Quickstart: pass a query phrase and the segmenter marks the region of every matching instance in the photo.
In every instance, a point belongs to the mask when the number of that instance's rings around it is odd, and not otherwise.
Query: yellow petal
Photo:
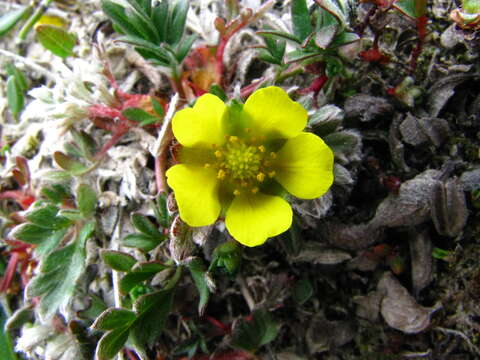
[[[215,222],[220,214],[221,206],[218,194],[218,184],[216,171],[212,169],[198,166],[181,164],[171,167],[166,173],[168,185],[174,190],[177,203],[181,219],[191,226],[203,226],[211,224]]]
[[[243,116],[246,117],[245,121],[254,132],[261,135],[265,135],[270,138],[292,138],[296,136],[305,128],[307,121],[307,111],[298,103],[292,101],[286,92],[282,88],[272,86],[255,91],[247,100],[243,108]]]
[[[227,114],[227,106],[217,97],[211,94],[206,94],[198,98],[193,108],[186,108],[177,112],[172,121],[172,127],[174,135],[181,144],[187,147],[211,148],[211,144],[222,145],[225,141],[224,120]]]
[[[277,154],[274,164],[274,168],[276,172],[275,179],[289,192],[296,197],[304,199],[314,199],[324,194],[329,189],[333,182],[333,162],[334,156],[332,151],[324,142],[321,138],[316,135],[311,133],[304,132],[294,138],[287,141]]]
[[[292,220],[292,210],[289,204],[283,199],[279,197],[258,193],[252,194],[247,193],[235,197],[226,214],[226,226],[231,235],[239,242],[250,247],[261,245],[269,238],[280,234],[285,231],[291,226]]]

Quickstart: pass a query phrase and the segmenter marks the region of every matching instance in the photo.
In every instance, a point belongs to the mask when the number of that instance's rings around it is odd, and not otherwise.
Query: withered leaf
[[[435,184],[439,182],[436,178],[439,174],[438,170],[428,170],[403,183],[400,188],[399,195],[390,194],[378,207],[374,217],[369,224],[375,227],[383,226],[387,227],[408,226],[412,226],[420,224],[424,222],[429,218],[430,212],[430,199],[432,195]]]
[[[393,106],[385,98],[372,96],[364,94],[358,94],[348,98],[345,103],[345,107],[346,117],[350,118],[355,117],[360,117],[360,121],[366,122],[370,121],[380,116],[391,114],[393,111]]]
[[[300,253],[292,259],[295,262],[306,262],[315,264],[328,265],[333,265],[341,263],[347,260],[351,259],[351,255],[344,251],[330,248],[326,248],[322,243],[310,242],[306,243]]]
[[[466,224],[468,216],[468,211],[466,205],[465,195],[458,179],[454,178],[449,180],[445,183],[439,182],[435,184],[431,202],[431,213],[433,222],[438,233],[441,235],[453,237],[457,236],[463,229]]]
[[[414,291],[417,294],[428,285],[432,281],[433,277],[432,243],[427,231],[423,231],[421,232],[412,234],[409,242],[411,259],[412,277],[412,283]]]
[[[360,224],[356,225],[331,222],[320,228],[322,237],[326,239],[330,245],[335,246],[333,247],[349,250],[358,250],[365,249],[380,239],[383,235],[383,229],[378,226],[372,226],[369,224]]]
[[[431,315],[436,310],[420,306],[409,293],[390,272],[386,272],[379,281],[377,289],[385,294],[381,302],[381,306],[380,310],[384,319],[389,326],[405,333],[413,334],[418,333],[426,329],[430,324]]]

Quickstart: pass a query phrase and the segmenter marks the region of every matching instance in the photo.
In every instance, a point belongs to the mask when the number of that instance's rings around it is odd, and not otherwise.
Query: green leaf
[[[299,38],[291,34],[284,32],[272,30],[261,30],[263,31],[258,31],[257,34],[264,36],[268,35],[269,36],[276,37],[297,43],[297,44],[301,44],[303,42]]]
[[[159,272],[164,270],[169,267],[157,261],[148,262],[138,263],[135,267],[131,269],[131,272],[127,273],[120,281],[120,291],[125,294],[129,292],[136,286],[140,284],[144,281],[152,278]]]
[[[341,27],[337,18],[328,12],[323,10],[318,12],[317,11],[317,16],[316,33],[314,39],[316,45],[322,49],[327,49],[333,40],[334,40],[335,36]]]
[[[138,122],[140,126],[150,125],[151,124],[156,123],[161,121],[162,119],[157,116],[151,114],[147,112],[142,109],[133,107],[129,107],[122,111],[122,114],[128,119],[132,121]]]
[[[295,301],[301,305],[303,304],[310,299],[313,294],[314,291],[312,286],[310,282],[307,278],[303,278],[298,281],[295,284],[293,288],[293,297]]]
[[[138,318],[132,328],[132,335],[137,343],[152,346],[164,329],[167,318],[172,308],[173,290],[169,289],[170,290],[162,290],[141,296],[134,304],[134,308],[138,315]]]
[[[76,36],[59,27],[51,25],[43,24],[35,27],[36,32],[38,40],[45,48],[61,58],[65,58],[73,54],[73,49],[77,41]]]
[[[153,43],[158,43],[159,41],[158,35],[153,25],[150,21],[150,19],[146,18],[140,13],[128,6],[125,10],[125,14],[127,17],[129,22],[137,31],[141,33],[142,38]]]
[[[132,256],[128,254],[119,251],[109,250],[102,250],[100,255],[105,264],[117,271],[126,272],[130,271],[133,266],[137,263],[137,260]]]
[[[356,34],[352,32],[344,31],[343,32],[337,35],[334,39],[332,43],[330,44],[331,48],[333,48],[341,46],[355,42],[360,40],[360,37]]]
[[[288,53],[287,56],[288,60],[287,63],[289,64],[297,62],[299,62],[321,56],[323,54],[320,48],[319,50],[315,52],[300,50],[294,50]]]
[[[148,252],[152,250],[161,243],[161,241],[165,239],[165,236],[162,236],[162,239],[158,238],[153,238],[147,235],[138,233],[134,233],[126,236],[122,241],[122,244],[127,247],[137,248],[145,252]]]
[[[164,109],[162,105],[153,97],[151,97],[151,103],[154,110],[162,119],[165,115]]]
[[[77,281],[84,272],[85,266],[85,244],[87,240],[93,233],[95,225],[94,222],[88,222],[80,230],[76,239],[70,244],[49,254],[40,264],[40,272],[27,284],[26,293],[27,298],[40,297],[39,312],[40,316],[45,319],[51,318],[57,311],[59,307],[66,305],[74,293]]]
[[[193,34],[191,35],[190,35],[184,40],[179,43],[177,47],[176,54],[176,58],[180,64],[188,54],[194,42],[197,38],[197,35]]]
[[[210,87],[208,92],[218,97],[223,101],[225,102],[227,101],[227,97],[222,87],[217,84],[212,84]]]
[[[84,174],[88,169],[88,167],[59,151],[53,153],[53,157],[58,166],[72,175],[76,176]]]
[[[426,14],[426,10],[427,0],[397,0],[393,3],[393,7],[400,11],[400,12],[413,19],[418,18]]]
[[[154,238],[159,238],[163,237],[163,234],[159,232],[156,225],[153,224],[146,216],[136,213],[134,213],[131,218],[131,220],[133,224],[136,229],[137,230],[144,234]]]
[[[8,105],[10,110],[16,119],[23,109],[25,100],[24,98],[24,94],[21,88],[16,80],[14,76],[9,76],[7,82],[7,95]]]
[[[274,340],[277,335],[279,330],[279,326],[268,311],[262,309],[254,312],[251,320],[244,320],[236,327],[232,337],[232,344],[234,347],[249,351],[255,351],[260,347]]]
[[[6,66],[6,71],[9,76],[13,76],[17,82],[18,87],[20,88],[22,92],[26,92],[28,90],[29,84],[28,86],[28,81],[26,77],[23,72],[16,68],[12,63],[8,63]]]
[[[52,247],[56,247],[66,233],[66,229],[56,230],[50,229],[29,223],[18,225],[15,229],[14,229],[11,236],[17,239],[30,244],[36,244],[41,246],[46,252],[46,247],[50,248]],[[36,251],[38,254],[38,246]]]
[[[93,329],[105,331],[106,330],[113,330],[118,328],[130,326],[136,319],[136,314],[132,311],[126,309],[118,308],[108,308],[99,316],[91,326]]]
[[[188,268],[190,271],[195,284],[198,290],[200,297],[198,307],[198,311],[200,316],[202,316],[204,312],[206,305],[207,305],[210,293],[208,288],[206,276],[207,276],[207,270],[203,262],[200,258],[195,258],[188,263]]]
[[[97,201],[97,197],[95,191],[87,185],[81,183],[77,189],[76,199],[78,207],[78,209],[85,218],[88,218],[93,216],[95,212]]]
[[[170,216],[168,210],[167,199],[167,195],[164,193],[160,193],[157,198],[156,201],[156,205],[154,209],[155,216],[160,225],[164,228],[169,228],[170,220]]]
[[[102,10],[112,21],[124,34],[132,35],[143,39],[142,33],[135,28],[132,24],[130,24],[128,16],[125,13],[125,9],[119,4],[109,0],[102,0]]]
[[[58,215],[59,209],[56,205],[47,204],[42,206],[33,208],[33,210],[29,211],[26,216],[27,220],[36,225],[45,228],[55,230],[65,228],[71,226],[72,222],[66,218],[62,216]]]
[[[84,215],[78,210],[76,209],[63,209],[59,211],[59,213],[60,215],[74,222],[80,221],[85,219]]]
[[[141,38],[130,35],[128,36],[124,36],[119,38],[119,42],[120,41],[136,46],[136,51],[140,53],[144,58],[148,59],[153,58],[164,62],[168,65],[172,59],[172,55],[166,50],[162,47]]]
[[[345,14],[343,9],[337,5],[337,3],[333,0],[317,0],[315,1],[320,5],[322,9],[326,11],[332,15],[337,18],[338,21],[340,26],[340,30],[342,30],[346,27],[347,21],[346,14]]]
[[[58,204],[63,202],[64,200],[69,199],[71,195],[70,194],[67,189],[67,188],[60,184],[55,184],[48,187],[46,187],[41,190],[41,194],[54,203]]]
[[[127,325],[126,327],[116,329],[107,333],[103,335],[98,344],[96,350],[95,359],[102,360],[108,360],[113,358],[123,347],[128,339],[130,329]]]
[[[241,263],[242,255],[242,250],[240,246],[236,241],[228,241],[217,246],[213,253],[213,257],[211,263],[209,267],[209,272],[216,268],[220,268],[224,267],[228,273],[233,274],[237,271]]]
[[[7,320],[7,316],[5,314],[2,306],[0,304],[0,359],[5,360],[17,360],[17,357],[13,349],[13,345],[10,336],[9,332],[5,330],[5,324]]]
[[[153,10],[152,20],[156,28],[161,42],[166,42],[166,38],[168,22],[169,10],[169,0],[162,0]]]
[[[310,15],[308,9],[306,0],[293,0],[291,6],[291,12],[293,29],[294,35],[302,41],[304,40],[311,34],[312,30]]]
[[[169,15],[167,32],[166,35],[166,42],[171,45],[174,46],[180,42],[183,36],[187,15],[189,8],[189,2],[186,0],[176,0],[171,12]]]
[[[96,149],[96,144],[94,139],[88,134],[84,131],[78,131],[72,128],[69,133],[72,135],[75,144],[78,148],[82,157],[84,157],[91,160]]]
[[[0,38],[6,34],[23,18],[27,16],[31,12],[32,8],[31,6],[26,6],[9,12],[3,15],[0,19]]]

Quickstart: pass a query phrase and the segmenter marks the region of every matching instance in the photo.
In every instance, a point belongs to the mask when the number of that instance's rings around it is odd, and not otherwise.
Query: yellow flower
[[[269,238],[280,234],[288,229],[292,222],[292,208],[281,196],[285,191],[301,199],[314,199],[324,194],[333,183],[333,152],[317,135],[303,131],[307,122],[307,112],[301,105],[291,100],[285,91],[273,86],[258,90],[249,97],[244,105],[235,102],[229,107],[217,97],[211,94],[206,94],[198,98],[193,108],[186,108],[176,113],[172,121],[173,133],[182,146],[179,155],[180,164],[174,165],[166,173],[169,186],[174,190],[181,218],[189,225],[194,227],[212,224],[224,213],[227,230],[238,241],[247,246],[261,245]]]

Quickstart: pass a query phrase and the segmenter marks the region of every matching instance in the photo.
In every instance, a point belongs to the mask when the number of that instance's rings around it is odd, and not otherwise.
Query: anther
[[[217,158],[221,158],[223,154],[222,153],[220,150],[216,150],[214,153]]]
[[[259,188],[257,187],[255,187],[251,189],[251,191],[254,195],[255,194],[259,191]]]
[[[256,177],[259,182],[263,182],[265,178],[265,174],[264,174],[260,172],[261,173],[258,173]]]
[[[217,174],[217,178],[221,180],[223,180],[225,178],[226,174],[226,172],[222,169],[220,169]]]
[[[236,188],[233,192],[233,194],[236,196],[238,196],[242,193],[237,189]]]
[[[277,156],[275,152],[271,152],[270,155],[271,158],[274,159],[277,157]]]
[[[268,175],[271,179],[272,178],[276,175],[276,172],[274,171],[272,171],[268,173]]]
[[[236,142],[238,141],[238,137],[236,136],[230,136],[229,139],[230,142]]]
[[[261,144],[258,148],[258,150],[262,153],[264,153],[266,150],[264,146],[262,145]]]
[[[205,163],[204,166],[204,168],[210,168],[211,166],[211,164],[209,163]]]

